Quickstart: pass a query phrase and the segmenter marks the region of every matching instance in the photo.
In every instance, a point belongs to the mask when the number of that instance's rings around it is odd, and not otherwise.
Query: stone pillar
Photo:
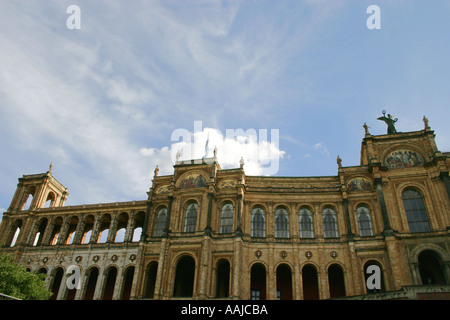
[[[124,238],[124,242],[132,242],[132,240],[134,232],[135,221],[134,216],[132,218],[131,214],[127,222],[126,230]]]
[[[173,196],[169,196],[168,199],[169,200],[167,212],[166,222],[163,234],[163,237],[169,237],[170,231],[170,221],[172,209],[172,206],[174,198]]]
[[[206,236],[211,236],[211,225],[212,207],[212,203],[214,198],[214,194],[212,193],[208,193],[208,201],[207,220],[206,227],[204,230]]]
[[[149,221],[150,212],[152,205],[152,201],[147,201],[147,206],[146,213],[142,229],[143,229],[141,235],[140,241],[144,241],[144,243],[149,235],[147,234]]]
[[[110,221],[108,237],[106,242],[109,243],[114,243],[117,231],[118,221],[118,216],[116,212],[114,215],[113,213],[112,220]]]
[[[97,243],[98,238],[99,234],[99,230],[101,223],[101,221],[98,215],[97,217],[96,215],[95,220],[92,230],[89,244],[93,244]]]
[[[381,178],[375,178],[374,181],[376,188],[378,198],[380,206],[383,219],[384,229],[383,231],[385,235],[392,235],[393,231],[390,225],[387,209],[385,202],[384,195],[382,189],[382,182]]]
[[[242,198],[243,198],[241,194],[238,194],[237,197],[237,215],[236,232],[236,236],[241,237],[242,235],[242,223],[241,219],[242,212],[241,214],[242,208]]]
[[[344,200],[343,198],[343,203],[345,215],[346,224],[347,228],[347,233],[348,241],[353,241],[354,235],[352,231],[351,226],[350,218],[348,204],[348,200],[346,197]]]
[[[54,225],[54,224],[49,218],[48,221],[47,225],[45,229],[41,244],[44,245],[49,245],[51,235]]]
[[[58,246],[60,244],[64,244],[66,240],[68,231],[69,229],[69,216],[65,217],[62,225],[60,230],[60,234],[58,238],[57,242]]]
[[[241,277],[242,269],[241,271],[243,261],[242,256],[242,245],[243,245],[241,237],[235,237],[233,245],[234,252],[232,264],[232,280],[231,297],[233,300],[237,300],[242,299],[241,285],[242,281]]]
[[[73,244],[80,244],[82,238],[85,225],[85,223],[80,217],[80,221],[78,222],[76,230],[74,239]]]
[[[211,266],[210,237],[206,235],[203,238],[202,245],[201,256],[199,260],[199,265],[197,270],[199,271],[199,275],[197,278],[200,284],[199,289],[197,296],[200,299],[207,299],[207,284],[209,284],[209,280],[208,282]],[[195,293],[195,289],[196,285],[194,283],[194,295]]]

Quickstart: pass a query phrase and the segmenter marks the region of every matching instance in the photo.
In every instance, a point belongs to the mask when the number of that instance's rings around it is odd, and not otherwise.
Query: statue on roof
[[[398,120],[396,117],[394,120],[393,115],[389,114],[388,114],[386,118],[386,111],[384,110],[382,111],[383,115],[382,117],[377,118],[377,120],[381,120],[385,122],[387,124],[388,128],[387,132],[388,134],[392,134],[397,133],[396,129],[394,125]]]

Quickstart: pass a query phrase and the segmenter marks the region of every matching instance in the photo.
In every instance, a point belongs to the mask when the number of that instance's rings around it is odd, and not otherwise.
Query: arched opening
[[[96,242],[99,243],[106,243],[108,240],[109,230],[110,232],[111,215],[109,214],[105,214],[100,218],[101,222],[99,230],[98,239]]]
[[[48,222],[47,218],[42,218],[39,222],[37,229],[37,231],[32,245],[34,246],[38,246],[42,244],[42,241],[45,230]]]
[[[221,209],[220,222],[220,233],[231,233],[233,230],[233,204],[229,202],[228,202],[223,205]]]
[[[177,264],[176,271],[175,281],[173,293],[173,297],[192,297],[193,295],[194,282],[195,272],[195,262],[193,258],[189,256],[183,256]]]
[[[123,288],[122,295],[122,300],[128,300],[130,299],[132,286],[135,268],[134,266],[131,266],[126,269],[124,276]]]
[[[93,267],[88,270],[88,279],[85,292],[84,299],[85,300],[93,300],[94,296],[99,273],[99,271],[97,267]]]
[[[166,227],[167,215],[167,207],[166,209],[165,207],[158,210],[154,224],[153,233],[153,237],[162,237],[164,233]]]
[[[44,206],[44,208],[49,208],[54,206],[54,202],[56,198],[54,193],[53,192],[49,192],[45,203]]]
[[[196,231],[197,221],[198,209],[198,205],[196,202],[193,202],[189,203],[186,209],[185,218],[184,228],[184,232],[194,232]]]
[[[143,226],[145,218],[145,212],[142,212],[142,211],[135,214],[134,219],[135,220],[134,225],[134,229],[133,233],[132,242],[139,242],[143,231]]]
[[[443,285],[446,284],[446,281],[442,266],[442,262],[438,254],[431,250],[425,250],[419,254],[418,260],[419,264],[419,269],[422,282],[423,285],[435,284],[439,284]]]
[[[61,217],[56,217],[53,222],[53,226],[50,239],[50,245],[55,245],[57,244],[63,222],[63,218]]]
[[[325,238],[337,238],[338,236],[338,231],[336,213],[332,208],[325,208],[322,212],[323,221],[324,235]]]
[[[409,229],[411,233],[425,232],[430,232],[431,230],[422,194],[418,191],[409,187],[408,189],[404,190],[402,194],[402,198],[406,216],[408,221]]]
[[[283,208],[278,208],[275,212],[275,237],[278,238],[289,238],[289,215],[287,210]]]
[[[105,283],[103,295],[103,300],[111,300],[113,299],[114,289],[116,281],[117,275],[117,268],[115,267],[110,267],[107,271],[106,283]]]
[[[312,238],[314,237],[313,216],[311,210],[305,207],[300,209],[298,214],[299,218],[299,222],[300,238]]]
[[[266,271],[265,266],[259,263],[257,263],[252,266],[251,271],[251,300],[266,300]]]
[[[90,240],[91,242],[91,237],[95,219],[93,215],[88,215],[84,220],[84,227],[82,233],[82,238],[80,242],[82,244],[89,244]]]
[[[78,223],[79,220],[77,216],[72,216],[69,221],[69,225],[67,237],[65,241],[65,244],[69,244],[67,245],[73,244]]]
[[[9,234],[7,240],[7,246],[12,247],[14,247],[16,244],[21,230],[22,224],[22,220],[18,219],[20,220],[13,221],[15,222],[11,225]]]
[[[64,273],[63,269],[60,267],[59,267],[53,272],[54,276],[53,281],[51,288],[51,290],[53,293],[53,294],[50,299],[52,300],[56,300],[60,289]]]
[[[319,295],[318,276],[317,271],[315,267],[311,265],[305,265],[302,270],[303,295],[303,299],[306,300],[317,300],[319,299]]]
[[[29,210],[33,201],[36,190],[36,187],[32,186],[27,190],[27,194],[22,206],[21,210]]]
[[[258,207],[256,207],[252,210],[251,215],[251,236],[254,237],[265,237],[265,212],[262,208]]]
[[[225,298],[229,296],[229,292],[230,272],[230,265],[229,261],[225,259],[221,259],[217,264],[216,286],[216,297],[219,298]]]
[[[334,298],[341,297],[345,296],[345,284],[344,275],[342,269],[339,265],[336,264],[332,264],[328,269],[328,280],[329,286],[330,298]]]
[[[128,224],[128,214],[125,212],[123,212],[119,214],[117,218],[117,231],[114,237],[113,242],[120,243],[124,242],[125,240],[126,229]]]
[[[154,293],[156,281],[157,272],[158,266],[158,262],[154,261],[153,261],[151,262],[150,262],[147,268],[146,283],[144,294],[145,299],[146,298],[153,299],[154,297]]]
[[[277,279],[277,300],[292,300],[292,274],[291,269],[288,265],[284,264],[282,264],[277,267],[276,275]]]
[[[363,237],[366,236],[372,236],[373,234],[370,212],[369,208],[363,205],[361,205],[356,209],[357,219],[359,231],[359,235]]]
[[[366,292],[369,293],[384,292],[385,290],[383,270],[379,262],[374,260],[368,260],[364,265],[364,272]],[[379,272],[379,279],[375,277],[378,277],[378,270]],[[368,282],[370,276],[370,280],[368,284]],[[368,268],[371,267],[371,269]]]
[[[41,268],[37,271],[37,274],[44,274],[46,277],[47,273],[47,269],[43,267]]]

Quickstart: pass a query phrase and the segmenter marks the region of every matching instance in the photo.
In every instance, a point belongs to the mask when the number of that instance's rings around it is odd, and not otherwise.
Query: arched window
[[[330,208],[325,208],[322,212],[323,219],[324,237],[327,238],[334,238],[338,237],[338,233],[337,224],[336,214],[334,210]]]
[[[163,235],[166,224],[167,216],[167,208],[161,208],[157,213],[154,225],[153,233],[153,237],[162,237]]]
[[[300,238],[312,238],[314,237],[313,216],[311,210],[307,208],[301,208],[299,211],[299,222]]]
[[[402,194],[402,198],[409,227],[411,233],[424,232],[429,232],[431,231],[426,210],[422,194],[414,189],[406,189]]]
[[[365,206],[359,206],[356,210],[359,232],[360,236],[364,237],[365,236],[372,236],[373,234],[372,226],[369,209]]]
[[[232,232],[233,224],[233,206],[231,203],[227,203],[222,206],[221,213],[221,219],[220,232],[223,233],[230,233]]]
[[[258,207],[257,207],[252,210],[251,217],[252,222],[251,225],[251,233],[252,237],[265,237],[265,213],[263,209]]]
[[[278,238],[289,238],[289,215],[286,209],[282,208],[278,208],[275,212],[275,237]]]
[[[195,232],[196,230],[197,219],[198,209],[198,205],[196,202],[192,202],[187,206],[186,210],[185,219],[184,232]]]

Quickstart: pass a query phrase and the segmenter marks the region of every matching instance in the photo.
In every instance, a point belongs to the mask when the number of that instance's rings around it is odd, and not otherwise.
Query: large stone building
[[[63,206],[68,194],[66,188],[53,177],[51,170],[41,174],[25,175],[20,179],[9,208],[4,214],[0,229],[0,241],[4,250],[12,254],[32,272],[47,273],[46,283],[54,293],[53,299],[272,299],[326,299],[339,297],[419,299],[425,297],[450,298],[450,179],[450,154],[440,152],[435,143],[435,136],[424,117],[425,129],[401,134],[391,130],[386,135],[371,135],[366,125],[361,147],[361,164],[345,168],[338,157],[337,176],[305,177],[281,177],[247,176],[243,167],[222,170],[216,158],[176,162],[173,175],[159,176],[156,170],[147,200],[70,206]],[[73,264],[81,270],[80,289],[69,289],[65,282]]]

